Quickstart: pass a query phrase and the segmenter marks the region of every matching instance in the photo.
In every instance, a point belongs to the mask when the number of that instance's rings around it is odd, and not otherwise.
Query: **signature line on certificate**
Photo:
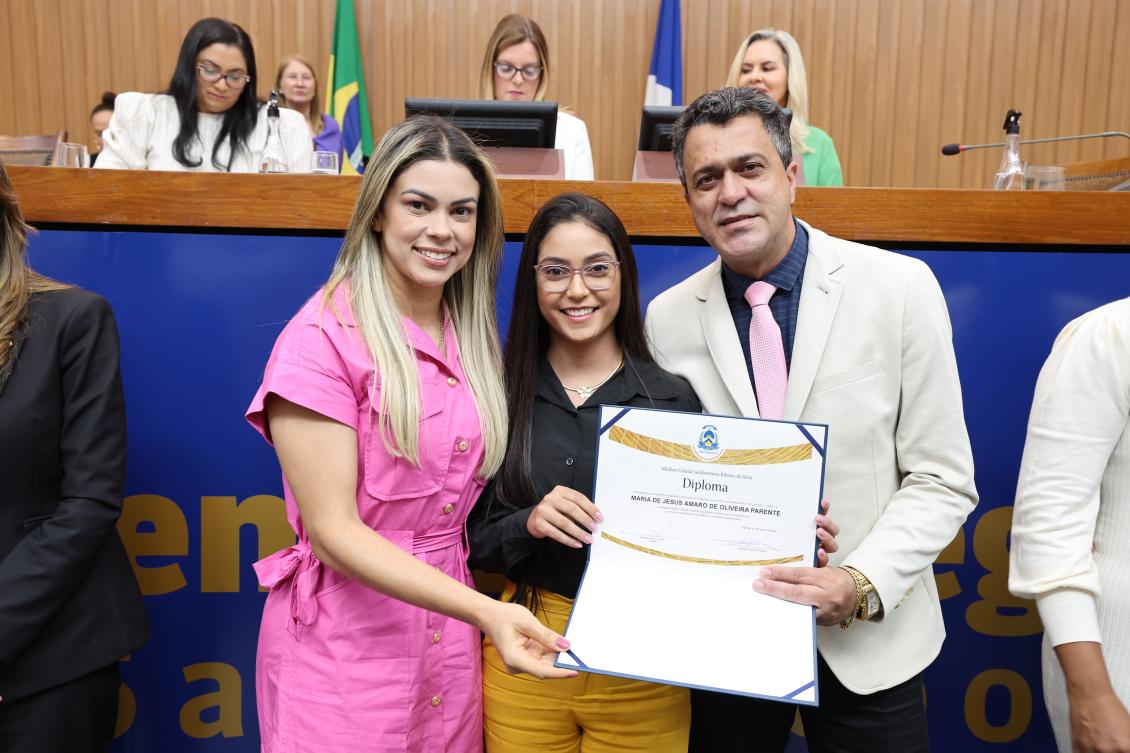
[[[795,562],[804,560],[802,555],[797,555],[772,559],[756,560],[723,560],[688,556],[669,553],[632,543],[605,532],[601,532],[601,537],[624,547],[651,555],[679,561],[722,566],[765,566]]]
[[[712,462],[724,465],[768,465],[803,461],[811,458],[813,449],[810,443],[771,448],[734,450],[726,450]],[[609,432],[609,439],[622,445],[648,453],[677,460],[701,462],[689,445],[649,437],[618,426],[613,426]]]

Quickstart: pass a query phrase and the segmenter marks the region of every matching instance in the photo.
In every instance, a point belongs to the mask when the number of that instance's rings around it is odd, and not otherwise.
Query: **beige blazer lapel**
[[[695,294],[704,305],[700,317],[703,334],[709,353],[714,365],[743,416],[752,417],[759,416],[754,392],[744,360],[744,353],[736,331],[721,279],[721,260],[716,260],[704,286]]]
[[[809,236],[808,258],[805,265],[797,323],[792,352],[784,412],[784,419],[795,421],[799,419],[810,392],[828,341],[829,333],[842,295],[843,279],[835,273],[844,266],[824,233],[804,224]]]

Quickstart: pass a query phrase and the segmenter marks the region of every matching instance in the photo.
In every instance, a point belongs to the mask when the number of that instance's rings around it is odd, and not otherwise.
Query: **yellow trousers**
[[[486,753],[606,753],[636,751],[651,753],[687,753],[690,719],[689,691],[685,688],[582,672],[575,678],[563,680],[540,680],[527,675],[509,675],[489,638],[483,644],[483,688]],[[537,618],[552,630],[563,633],[572,607],[572,600],[540,589]],[[503,594],[503,600],[511,600],[516,588],[509,582]]]

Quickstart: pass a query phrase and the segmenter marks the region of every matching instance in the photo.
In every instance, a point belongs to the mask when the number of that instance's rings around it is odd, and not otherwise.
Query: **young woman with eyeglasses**
[[[502,18],[491,35],[483,61],[480,78],[480,98],[504,101],[543,101],[551,78],[546,38],[539,26],[533,20],[518,14],[511,14]],[[559,109],[555,141],[555,147],[564,151],[564,178],[571,180],[593,180],[594,176],[591,147],[585,122],[572,114]]]
[[[256,61],[251,39],[240,26],[224,19],[206,18],[195,23],[185,36],[167,92],[160,94],[124,93],[117,96],[113,118],[103,134],[103,146],[96,167],[104,169],[258,172],[258,158],[267,138],[267,108],[260,105],[256,96]],[[307,126],[299,112],[284,109],[280,113],[279,132],[291,172],[310,172],[312,159],[312,147]]]
[[[663,371],[653,360],[643,330],[637,270],[632,248],[621,221],[603,202],[585,195],[567,192],[542,205],[529,227],[522,250],[504,359],[504,373],[510,414],[509,439],[503,463],[467,522],[472,566],[507,576],[502,600],[527,605],[550,630],[564,632],[585,564],[588,546],[602,516],[592,500],[598,410],[601,403],[699,412],[701,405],[686,380]],[[516,753],[533,750],[579,750],[583,739],[585,752],[638,751],[652,753],[686,753],[691,708],[688,689],[596,674],[551,682],[509,675],[489,639],[483,645],[484,724],[487,753]],[[820,515],[818,533],[825,553],[836,551],[836,525]]]

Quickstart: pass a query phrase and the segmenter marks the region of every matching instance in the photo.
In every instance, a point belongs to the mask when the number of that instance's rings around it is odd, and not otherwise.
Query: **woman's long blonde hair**
[[[280,104],[291,109],[297,109],[287,102],[285,96],[282,92],[281,82],[285,70],[292,62],[296,62],[306,67],[310,72],[314,81],[314,90],[309,109],[307,119],[311,132],[315,136],[321,133],[324,128],[324,120],[323,115],[319,108],[319,88],[317,74],[313,65],[305,58],[297,54],[290,54],[283,57],[277,70],[275,85],[275,89],[279,90]]]
[[[460,361],[477,406],[486,454],[479,475],[484,479],[494,474],[504,457],[508,421],[494,300],[504,241],[499,188],[490,162],[462,131],[439,118],[418,115],[395,126],[383,136],[367,166],[346,236],[323,292],[323,305],[332,308],[335,289],[346,285],[351,313],[375,365],[374,390],[379,389],[379,405],[375,405],[381,438],[389,453],[420,465],[419,432],[421,397],[415,354],[410,346],[383,262],[382,238],[372,227],[396,178],[414,163],[427,160],[450,161],[468,168],[480,187],[475,242],[468,263],[446,283],[443,294],[458,340]]]
[[[480,99],[494,99],[494,63],[501,50],[526,41],[532,42],[538,52],[542,71],[534,96],[534,101],[543,101],[549,84],[550,72],[549,58],[546,37],[535,21],[519,14],[509,14],[501,19],[489,39],[481,70],[480,83]]]
[[[2,393],[15,364],[15,357],[20,341],[26,334],[29,301],[32,293],[63,289],[68,286],[34,272],[27,266],[26,257],[27,234],[32,229],[24,222],[18,200],[5,168],[4,163],[0,160],[0,393]]]
[[[740,45],[731,65],[725,86],[737,86],[746,54],[750,45],[758,41],[775,41],[782,50],[787,73],[787,91],[785,104],[793,113],[790,129],[794,155],[808,154],[814,151],[807,144],[809,129],[808,91],[805,66],[799,46],[794,37],[786,31],[770,28],[765,28],[754,32],[745,38]]]

